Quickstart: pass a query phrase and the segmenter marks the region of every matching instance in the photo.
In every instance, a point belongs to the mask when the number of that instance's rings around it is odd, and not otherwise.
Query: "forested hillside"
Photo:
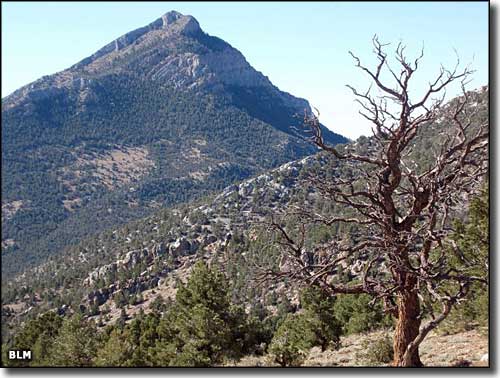
[[[321,292],[299,290],[297,283],[286,279],[269,284],[260,279],[262,272],[289,264],[280,252],[278,237],[268,229],[271,219],[297,206],[307,207],[326,219],[348,211],[321,197],[311,181],[311,177],[351,177],[351,168],[328,154],[320,153],[282,166],[225,188],[217,194],[159,211],[153,215],[87,239],[75,246],[66,248],[43,264],[2,283],[3,324],[2,333],[9,344],[18,346],[43,342],[36,335],[53,332],[44,340],[50,348],[76,348],[83,341],[75,338],[72,328],[99,335],[83,358],[75,361],[69,354],[62,357],[45,355],[33,364],[128,366],[193,366],[218,365],[251,354],[266,355],[269,363],[285,366],[302,364],[309,348],[336,349],[343,336],[392,326],[393,318],[382,311],[384,304],[365,295],[327,297]],[[452,237],[455,243],[472,251],[471,259],[488,258],[488,196],[486,180],[481,180],[464,200],[464,205],[452,214],[457,232]],[[466,302],[454,309],[442,329],[452,333],[487,323],[487,294],[481,286],[476,286]],[[450,126],[444,117],[437,123],[426,125],[415,139],[413,160],[415,169],[425,170],[433,162],[432,157]],[[319,224],[310,229],[305,242],[313,248],[328,244],[335,235],[348,235],[353,241],[359,237],[359,229],[351,223],[337,229]],[[488,91],[486,87],[469,93],[477,124],[488,118]],[[361,154],[374,149],[374,139],[363,137],[339,150],[351,150]],[[355,265],[337,271],[338,282],[349,282],[358,276],[359,269]],[[378,365],[393,357],[376,353],[387,349],[387,341],[382,339],[371,352]],[[295,217],[285,219],[286,226],[292,228],[298,224]],[[61,322],[65,325],[55,334],[50,327]],[[362,266],[365,256],[350,256]],[[457,102],[456,98],[444,108],[443,113]],[[48,318],[47,322],[38,319],[39,313]]]
[[[241,53],[222,40],[204,33],[194,18],[171,11],[151,24],[126,34],[70,68],[50,76],[46,76],[2,99],[2,272],[6,276],[42,262],[55,253],[85,237],[150,214],[159,208],[199,198],[263,171],[311,154],[316,150],[304,141],[294,127],[301,123],[295,116],[311,109],[308,103],[278,89],[263,75],[251,67]],[[325,129],[325,135],[331,143],[342,143],[348,140]]]

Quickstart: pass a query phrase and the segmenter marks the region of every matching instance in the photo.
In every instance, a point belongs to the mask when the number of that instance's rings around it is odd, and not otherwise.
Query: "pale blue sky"
[[[476,72],[469,88],[488,84],[488,2],[329,2],[280,3],[264,2],[241,3],[169,2],[118,2],[56,3],[2,2],[2,98],[18,88],[41,77],[64,69],[91,54],[112,40],[131,30],[148,24],[170,10],[192,15],[197,19],[205,32],[222,38],[241,51],[252,65],[267,76],[281,89],[307,99],[320,110],[322,122],[335,131],[352,138],[369,133],[369,129],[357,113],[358,108],[345,84],[350,83],[365,89],[368,83],[367,77],[354,67],[348,51],[352,50],[365,60],[367,65],[373,64],[371,38],[375,34],[394,48],[401,39],[406,44],[409,57],[417,54],[424,43],[425,53],[416,91],[423,91],[423,86],[438,70],[441,63],[451,67],[456,60],[455,49],[464,63],[471,63]]]

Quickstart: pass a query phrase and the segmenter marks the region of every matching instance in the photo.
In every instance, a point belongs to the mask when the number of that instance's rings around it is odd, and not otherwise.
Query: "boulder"
[[[203,246],[206,246],[213,243],[217,241],[217,237],[215,235],[211,234],[209,235],[208,235],[203,238],[203,243],[202,241]]]
[[[166,253],[166,248],[165,244],[161,242],[161,243],[156,244],[153,248],[153,254],[155,258],[162,256]]]
[[[178,238],[175,242],[171,243],[170,248],[170,253],[175,257],[179,256],[183,256],[191,253],[191,244],[187,239],[183,238]]]

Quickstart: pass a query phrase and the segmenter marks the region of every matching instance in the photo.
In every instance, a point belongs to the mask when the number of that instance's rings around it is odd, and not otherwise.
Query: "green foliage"
[[[314,325],[308,317],[304,314],[288,314],[274,335],[268,350],[269,353],[274,362],[284,367],[289,366],[300,366],[303,362],[308,352],[315,342],[316,338],[314,331]]]
[[[157,364],[161,366],[211,366],[222,363],[224,358],[238,358],[249,350],[262,339],[258,330],[251,330],[252,323],[247,323],[247,317],[242,308],[232,305],[229,299],[228,290],[229,285],[223,274],[210,268],[202,262],[198,262],[194,267],[188,281],[185,285],[181,284],[176,295],[176,303],[171,307],[160,321],[158,329],[159,339],[150,352],[155,356]]]
[[[451,249],[447,252],[451,257],[450,266],[456,269],[460,269],[461,273],[473,276],[487,276],[489,261],[489,193],[487,187],[480,195],[472,199],[469,208],[467,221],[456,220],[454,224],[455,231],[452,237],[457,246],[457,250],[462,251],[463,255],[457,255]],[[465,301],[453,307],[450,313],[440,326],[441,331],[450,334],[472,329],[478,326],[487,326],[489,315],[488,286],[477,282],[472,285]]]
[[[59,334],[63,319],[55,313],[51,311],[44,314],[34,319],[27,321],[23,328],[14,338],[12,345],[5,344],[5,347],[11,349],[21,349],[30,350],[33,352],[32,361],[27,364],[31,366],[39,366],[43,364],[47,357],[47,353],[53,345],[55,337]],[[11,366],[25,366],[27,363],[22,361],[10,361],[6,360],[6,365]]]
[[[125,333],[121,333],[119,329],[114,329],[108,339],[101,348],[100,347],[94,360],[94,365],[99,367],[116,366],[130,366],[129,362],[132,358],[134,346]]]
[[[212,270],[203,262],[199,260],[194,266],[190,276],[186,285],[181,285],[178,290],[176,296],[176,301],[179,307],[183,308],[193,308],[197,305],[203,306],[224,317],[227,318],[230,304],[227,290],[228,288],[228,283],[222,272]]]
[[[338,295],[334,307],[335,317],[341,322],[344,335],[366,332],[385,326],[391,326],[392,322],[389,316],[384,314],[381,306],[378,302],[373,305],[370,304],[373,298],[366,294],[361,294],[357,295],[351,294],[347,294],[343,295]]]
[[[341,322],[337,318],[335,312],[335,298],[328,295],[318,287],[311,287],[304,290],[301,294],[301,304],[305,311],[303,315],[310,319],[316,336],[314,345],[320,345],[323,352],[330,346],[336,348],[340,346],[340,337],[342,330]]]
[[[2,197],[7,202],[19,200],[29,203],[3,224],[4,238],[16,239],[16,244],[6,250],[3,272],[11,274],[20,271],[25,267],[45,260],[55,252],[84,238],[115,226],[138,219],[152,213],[151,201],[169,205],[190,201],[225,187],[234,182],[314,152],[314,148],[291,134],[290,125],[299,125],[293,117],[295,111],[283,106],[278,98],[271,103],[264,93],[250,94],[260,102],[241,104],[238,95],[229,90],[214,94],[204,92],[190,93],[132,74],[98,74],[86,90],[93,102],[82,107],[79,90],[68,89],[42,99],[31,98],[27,108],[21,105],[2,112]],[[80,172],[77,180],[72,168],[82,156],[101,156],[109,154],[110,150],[124,147],[139,147],[147,149],[156,167],[134,183],[134,191],[129,191],[129,186],[111,191],[93,175],[96,169],[91,166],[79,167]],[[81,201],[79,212],[67,211],[62,201],[79,197]],[[331,143],[345,142],[346,139],[325,129],[325,135]],[[209,172],[203,180],[196,180],[187,174],[196,171]],[[196,148],[203,158],[190,159],[185,152]],[[287,149],[276,147],[276,141],[285,141]],[[205,145],[193,144],[193,140],[204,140]],[[70,190],[63,182],[72,182],[74,189]],[[142,206],[130,207],[128,203],[137,203]]]
[[[128,324],[118,322],[112,329],[108,339],[104,341],[104,345],[99,350],[94,360],[94,364],[98,366],[154,366],[157,362],[152,350],[159,338],[158,329],[160,322],[158,314],[154,313],[146,315],[142,312],[138,312],[140,313]]]
[[[261,355],[266,351],[273,337],[273,328],[271,323],[266,319],[263,321],[255,316],[249,316],[244,329],[244,339],[243,348],[240,353],[245,355],[254,354]]]
[[[49,357],[43,365],[56,366],[62,366],[79,367],[92,366],[93,359],[96,355],[99,341],[97,330],[93,322],[86,321],[81,315],[77,314],[64,320],[58,334],[55,338],[49,352]]]
[[[116,307],[121,308],[128,304],[127,298],[126,297],[123,292],[124,291],[118,291],[115,295],[114,293],[113,299],[115,303]]]
[[[393,344],[392,339],[389,334],[382,334],[374,340],[364,340],[360,352],[356,353],[356,359],[360,360],[362,364],[366,364],[372,366],[379,366],[382,364],[386,364],[392,361],[394,357]]]
[[[229,257],[223,268],[230,282],[221,274],[205,266],[196,266],[187,285],[179,284],[177,303],[167,305],[160,300],[152,305],[153,315],[140,315],[126,324],[127,316],[123,313],[117,324],[105,331],[106,335],[93,361],[101,366],[194,366],[220,365],[226,358],[238,359],[243,354],[262,353],[289,316],[295,309],[286,297],[280,299],[274,290],[258,290],[247,283],[255,277],[254,265],[277,266],[280,253],[269,246],[268,235],[260,232],[250,239],[245,229],[236,233],[224,251]],[[171,176],[165,156],[174,157],[178,151],[168,150],[170,143],[186,148],[181,142],[189,133],[183,134],[194,122],[202,119],[203,113],[185,116],[177,124],[175,118],[158,118],[155,137],[127,135],[131,131],[128,124],[124,133],[117,131],[120,143],[142,146],[147,145],[157,164],[158,171],[153,172],[134,194],[121,192],[96,199],[95,206],[80,210],[78,218],[65,224],[58,238],[81,237],[68,231],[84,229],[96,219],[108,228],[118,220],[126,222],[140,215],[123,209],[125,216],[115,209],[115,205],[137,200],[141,209],[147,209],[148,200],[160,200],[164,204],[188,200],[277,163],[270,152],[258,150],[259,160],[248,169],[246,158],[252,158],[251,145],[240,145],[237,134],[230,134],[229,145],[224,141],[209,158],[225,160],[230,156],[237,160],[237,167],[217,172],[203,184]],[[151,247],[150,240],[165,241],[180,234],[192,237],[191,231],[201,232],[200,224],[209,225],[218,238],[228,233],[222,222],[214,223],[203,212],[190,212],[195,206],[179,206],[179,215],[168,209],[146,219],[130,223],[114,232],[106,232],[61,252],[61,258],[50,259],[46,273],[22,288],[12,286],[3,297],[8,304],[26,296],[26,303],[35,303],[40,295],[46,307],[33,309],[32,313],[66,305],[76,310],[89,289],[81,287],[81,280],[93,269],[111,261],[116,257],[114,252],[134,248]],[[293,322],[307,324],[305,333],[314,332],[310,346],[319,345],[324,349],[337,346],[340,324],[344,334],[370,331],[391,324],[391,319],[383,315],[380,304],[369,306],[371,298],[367,296],[340,295],[337,300],[322,297],[319,293],[307,293],[301,299],[303,310]],[[472,204],[468,222],[457,222],[454,239],[459,246],[470,254],[469,258],[486,260],[488,244],[487,201],[480,200],[477,205]],[[196,136],[209,141],[205,150],[201,147],[201,154],[208,154],[226,133],[227,120],[217,118],[229,115],[235,123],[253,127],[243,138],[261,136],[257,146],[277,136],[261,123],[253,121],[233,108],[226,113],[208,113],[215,126],[207,135],[203,129],[210,123],[196,125]],[[463,322],[467,327],[487,320],[487,290],[475,285],[466,303],[455,308],[449,318],[452,323]],[[335,229],[324,227],[313,230],[307,243],[312,245],[327,241],[339,231],[356,237],[356,229],[348,225]],[[147,266],[139,263],[133,269],[110,273],[96,283],[96,287],[104,287],[118,279],[123,281],[137,277]],[[272,192],[256,190],[252,196],[252,208],[278,206]],[[240,195],[233,193],[232,198],[237,204],[221,216],[230,218],[232,227],[240,222]],[[94,154],[106,151],[110,145],[98,142],[99,130],[95,129],[95,139],[85,139]],[[57,170],[63,152],[41,150],[48,155],[47,169]],[[114,299],[120,307],[142,301],[140,297],[121,292]],[[328,214],[339,212],[326,200],[320,199],[312,204],[316,210]],[[39,342],[38,350],[49,351],[58,331]],[[169,100],[171,105],[182,109],[181,113],[190,111],[186,98]],[[226,104],[204,97],[200,100],[208,109],[219,106],[227,110]],[[155,273],[165,267],[175,269],[175,259],[170,256],[155,267]],[[305,188],[293,193],[293,201],[304,203],[309,197]],[[19,224],[30,221],[37,227],[44,222],[43,217],[27,218],[21,211]],[[200,223],[188,231],[181,220],[187,216]],[[107,144],[113,140],[112,128],[106,124],[102,131]],[[270,316],[262,305],[277,305],[278,316]],[[241,307],[250,303],[255,305],[254,312],[248,317]],[[44,201],[60,194],[43,191],[39,200]],[[45,260],[44,253],[54,247],[44,243],[40,248],[40,257]],[[274,172],[278,182],[284,183],[292,178]],[[287,333],[287,344],[274,343],[274,349],[294,343]],[[98,314],[95,304],[88,307],[86,314]],[[55,219],[46,224],[51,227],[59,224],[58,214],[54,213]],[[129,245],[124,242],[128,234],[138,235]],[[162,93],[162,88],[153,88],[145,96]],[[340,271],[340,279],[349,279],[349,272]],[[369,148],[369,143],[362,139],[359,148]],[[152,140],[157,136],[170,141],[165,143]],[[100,214],[108,208],[113,208],[112,215]],[[131,122],[140,130],[139,117]],[[331,168],[332,172],[344,174],[344,170]],[[71,163],[73,158],[67,155],[65,163]],[[36,178],[37,185],[43,185],[42,179]],[[122,90],[126,88],[108,78]],[[86,257],[86,263],[79,259],[80,254]],[[476,273],[477,264],[468,272]],[[84,233],[92,234],[95,230],[87,229]],[[47,241],[55,235],[47,233]],[[453,264],[463,267],[457,259]],[[299,352],[309,348],[301,345]],[[96,119],[105,119],[96,113]],[[6,258],[16,260],[13,254]],[[294,156],[303,153],[295,151]]]
[[[158,314],[159,314],[166,311],[168,309],[168,305],[167,303],[161,295],[159,295],[151,302],[150,307],[152,310],[154,312]]]
[[[1,357],[2,367],[8,367],[19,366],[14,364],[8,358],[9,345],[5,343],[4,342],[1,346]],[[22,366],[26,366],[27,364],[25,365],[19,365]]]
[[[182,312],[182,310],[178,313],[179,317],[176,323],[177,329],[179,332],[177,336],[178,352],[176,356],[169,364],[173,366],[208,366],[222,362],[223,356],[231,351],[231,330],[220,314],[209,308],[200,304],[197,304],[189,308],[189,314]]]

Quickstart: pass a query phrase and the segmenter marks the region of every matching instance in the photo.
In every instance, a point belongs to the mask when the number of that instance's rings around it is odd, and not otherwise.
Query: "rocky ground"
[[[488,360],[484,358],[488,351],[488,330],[483,328],[473,330],[450,335],[442,335],[436,332],[431,332],[423,342],[420,348],[420,355],[422,361],[426,367],[478,366],[488,367]],[[327,350],[323,353],[319,347],[312,348],[303,366],[344,367],[377,366],[388,366],[388,364],[377,364],[367,363],[362,356],[367,344],[372,343],[383,335],[384,331],[377,331],[367,334],[357,334],[341,338],[341,347],[337,350]],[[271,362],[269,356],[248,356],[239,361],[235,366],[277,366]]]

